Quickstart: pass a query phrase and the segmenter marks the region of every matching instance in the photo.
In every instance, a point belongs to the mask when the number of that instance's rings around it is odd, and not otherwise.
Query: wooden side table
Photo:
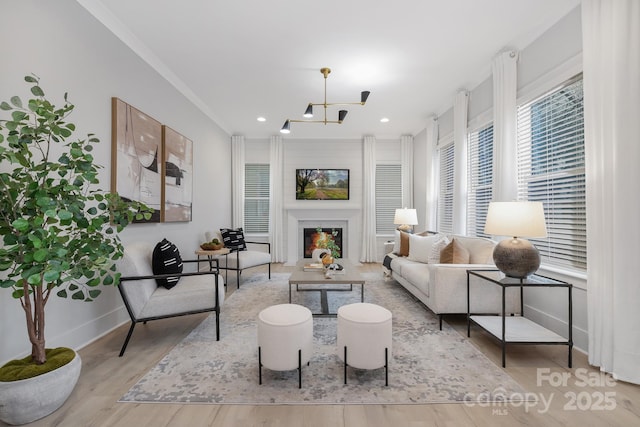
[[[201,256],[206,256],[209,264],[210,271],[214,270],[214,261],[215,263],[215,270],[219,272],[219,257],[223,255],[226,257],[230,252],[229,248],[224,247],[217,250],[207,250],[199,249],[195,251],[199,262]],[[225,287],[227,286],[228,276],[228,270],[225,269]],[[227,264],[225,262],[225,267]]]

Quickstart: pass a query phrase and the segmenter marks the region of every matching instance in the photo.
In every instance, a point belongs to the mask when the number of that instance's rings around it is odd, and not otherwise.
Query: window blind
[[[583,96],[582,76],[579,75],[562,86],[529,103],[519,106],[518,111],[518,198],[522,200],[539,201],[543,202],[548,233],[548,237],[541,239],[530,239],[540,252],[543,262],[580,270],[586,270],[586,199],[585,176]]]
[[[467,234],[472,236],[487,237],[491,237],[484,233],[484,228],[489,204],[492,198],[493,170],[493,125],[491,124],[469,133],[468,144],[468,178],[467,211]]]
[[[444,233],[453,233],[453,207],[454,185],[454,143],[439,148],[439,187],[438,208],[437,227],[439,232]]]
[[[269,164],[245,164],[245,189],[244,212],[245,216],[244,221],[244,231],[247,233],[269,233],[269,174],[270,176]]]
[[[376,213],[376,234],[381,235],[393,235],[396,227],[393,222],[395,214],[395,210],[402,207],[402,170],[400,164],[376,164],[375,187]]]

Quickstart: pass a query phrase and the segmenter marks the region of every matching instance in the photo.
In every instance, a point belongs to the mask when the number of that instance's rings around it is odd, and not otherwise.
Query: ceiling
[[[374,135],[380,139],[414,135],[422,130],[428,116],[448,110],[458,89],[471,89],[490,76],[492,57],[505,48],[523,48],[579,4],[580,0],[407,0],[384,1],[360,0],[326,0],[322,1],[288,0],[259,1],[253,0],[77,0],[82,5],[158,71],[227,132],[251,138],[266,138],[277,134],[286,119],[301,119],[308,102],[324,102],[324,83],[320,68],[329,67],[332,71],[327,80],[327,102],[358,102],[361,90],[371,90],[366,106],[348,106],[348,114],[343,124],[292,123],[289,138],[360,138],[364,135]],[[330,107],[327,119],[336,120],[338,107]],[[316,119],[322,119],[322,107],[315,107]],[[382,117],[388,117],[389,123],[380,123]],[[266,117],[266,122],[257,122],[259,116]]]

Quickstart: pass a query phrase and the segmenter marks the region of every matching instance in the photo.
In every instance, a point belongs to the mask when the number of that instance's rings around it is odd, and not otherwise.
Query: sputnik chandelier
[[[301,123],[321,123],[326,124],[330,123],[341,124],[345,118],[348,112],[347,110],[339,110],[338,115],[338,120],[327,120],[327,106],[348,105],[360,105],[364,106],[371,91],[362,91],[360,102],[340,103],[327,103],[327,77],[331,72],[330,68],[325,67],[320,69],[320,71],[324,77],[324,103],[309,103],[303,116],[308,119],[313,118],[313,106],[322,106],[324,110],[324,120],[303,120],[287,119],[280,131],[282,134],[290,134],[290,123],[296,122]]]

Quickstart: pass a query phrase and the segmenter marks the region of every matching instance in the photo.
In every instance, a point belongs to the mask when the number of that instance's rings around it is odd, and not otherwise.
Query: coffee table
[[[330,278],[325,277],[324,271],[304,271],[304,265],[312,263],[311,259],[303,259],[297,262],[295,270],[289,278],[289,303],[291,303],[292,297],[292,288],[295,284],[296,291],[301,292],[319,292],[321,300],[321,313],[313,313],[314,316],[334,317],[338,314],[329,312],[327,294],[329,292],[338,292],[353,291],[353,285],[360,285],[361,289],[361,302],[364,302],[364,290],[365,280],[358,270],[356,266],[348,260],[341,259],[337,262],[344,267],[345,272],[341,274],[335,274]],[[314,286],[327,284],[344,285],[349,285],[349,287],[337,288],[319,288]]]

